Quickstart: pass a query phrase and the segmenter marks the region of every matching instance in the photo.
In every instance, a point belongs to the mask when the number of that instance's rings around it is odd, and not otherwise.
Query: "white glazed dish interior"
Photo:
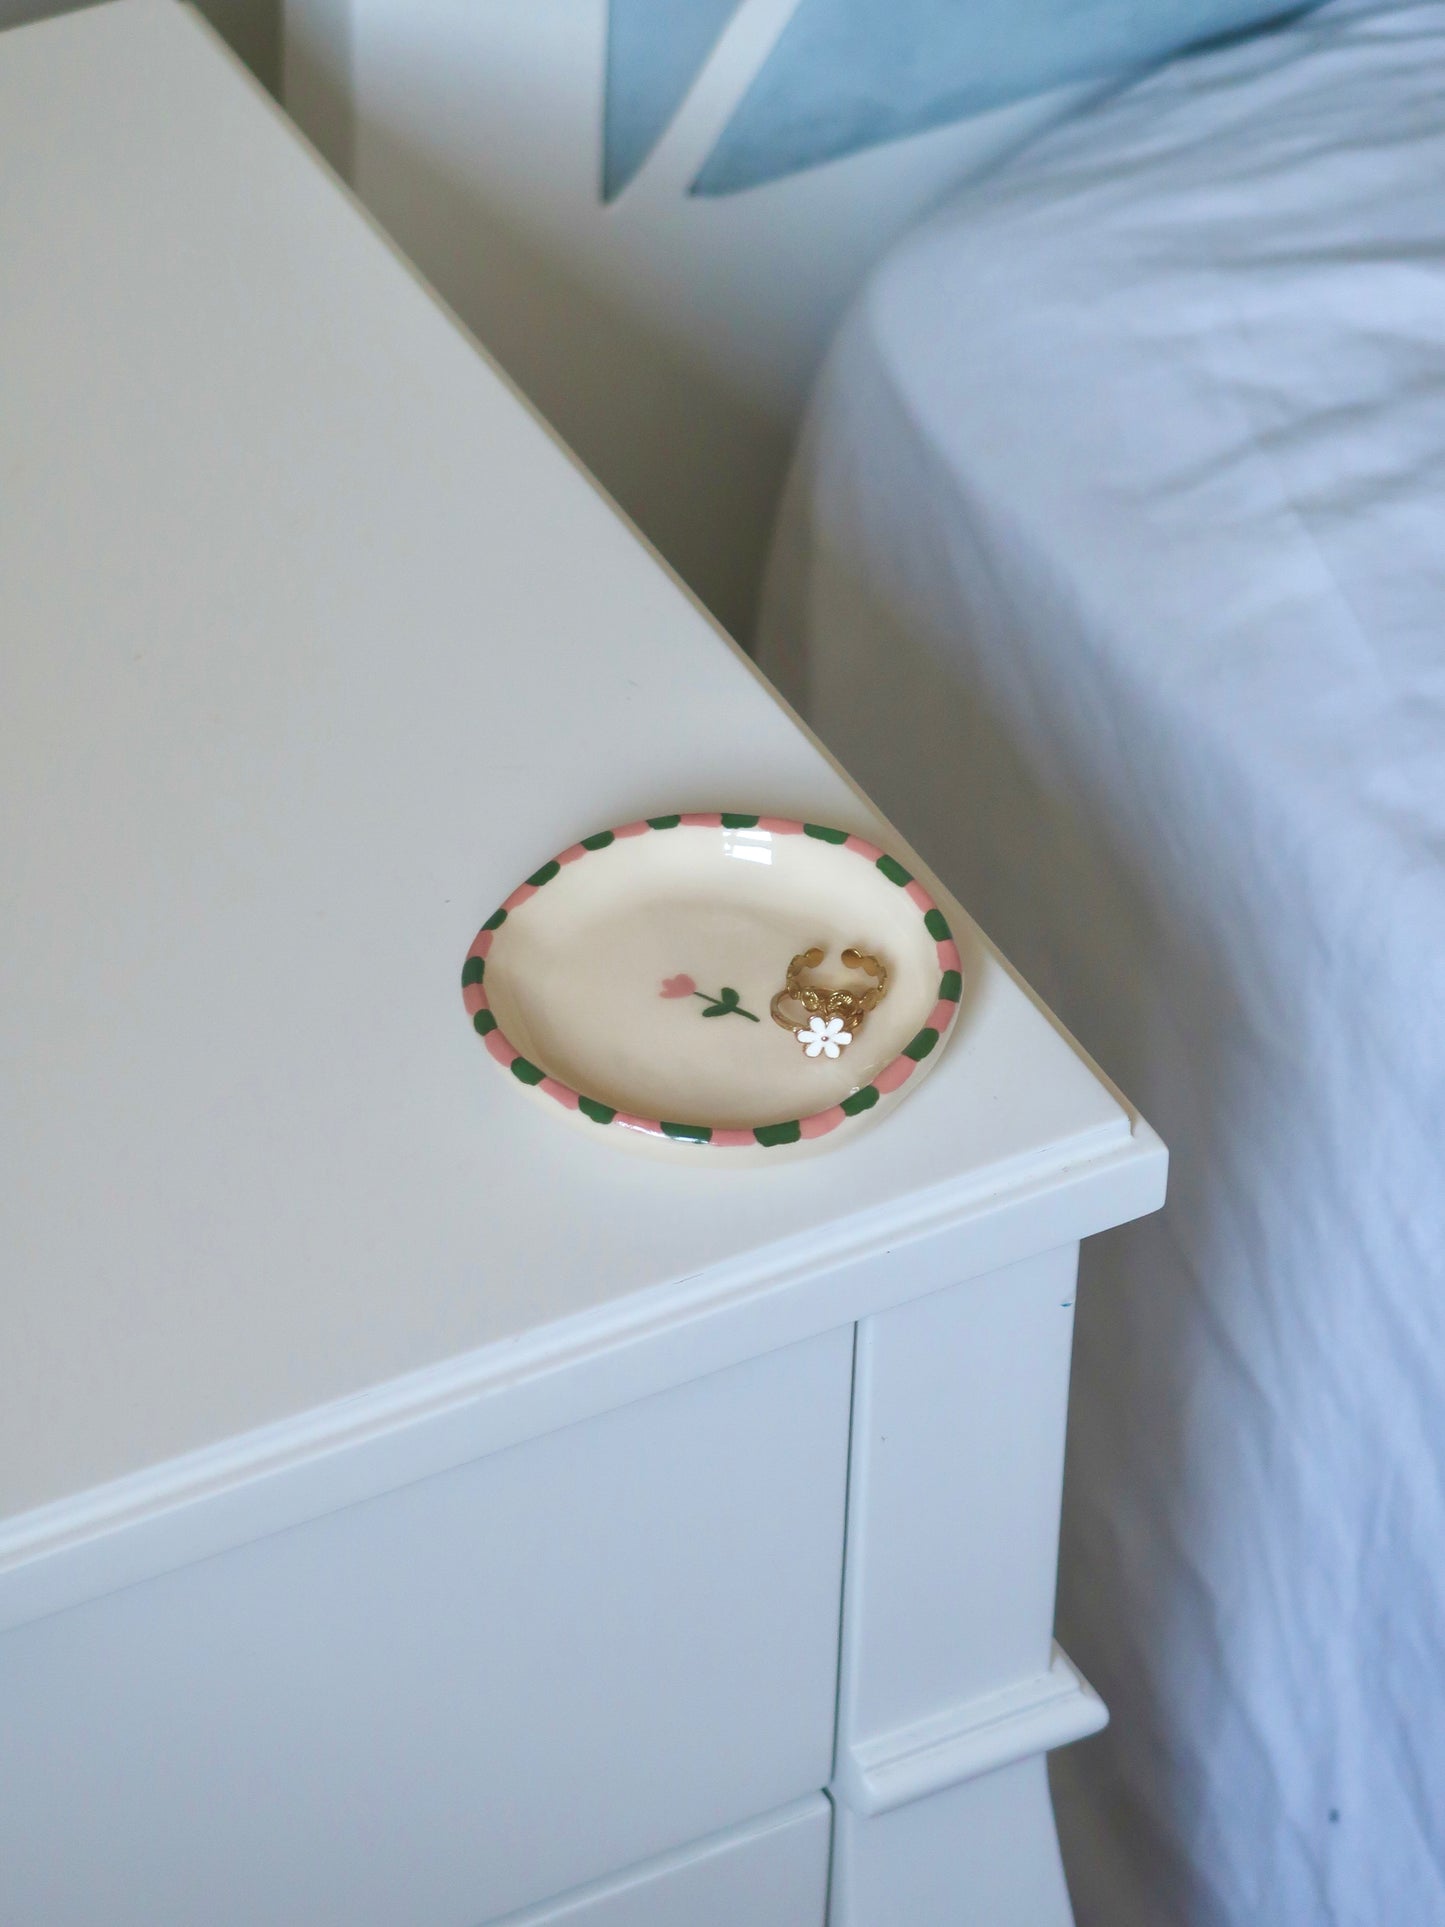
[[[490,1054],[522,1083],[587,1128],[675,1155],[725,1150],[728,1163],[840,1141],[896,1101],[931,1067],[956,1012],[961,983],[952,936],[927,891],[894,861],[861,838],[777,817],[712,813],[658,818],[586,839],[534,874],[479,933],[464,970],[464,998]],[[768,1009],[793,956],[817,944],[827,952],[814,980],[863,988],[868,979],[841,966],[840,953],[851,945],[882,958],[889,971],[887,992],[846,1047],[809,1056],[793,1030],[779,1027]]]

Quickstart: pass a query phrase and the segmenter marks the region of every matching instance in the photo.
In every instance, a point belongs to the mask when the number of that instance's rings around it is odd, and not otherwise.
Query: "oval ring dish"
[[[962,986],[959,954],[947,922],[926,889],[897,861],[857,835],[819,825],[764,815],[717,812],[662,815],[585,837],[533,873],[486,922],[468,952],[461,980],[466,1011],[493,1060],[557,1111],[599,1135],[675,1154],[728,1153],[721,1163],[767,1159],[840,1141],[899,1101],[933,1065],[957,1014]],[[867,984],[840,961],[844,949],[859,949],[887,965],[887,992],[852,1034],[840,1022],[793,1011],[797,1028],[775,1021],[769,1010],[798,954],[820,946],[826,956],[808,981],[861,990]]]

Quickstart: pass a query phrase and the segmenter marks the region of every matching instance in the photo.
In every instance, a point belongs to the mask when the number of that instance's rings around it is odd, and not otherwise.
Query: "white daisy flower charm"
[[[853,1041],[852,1033],[845,1029],[842,1017],[832,1017],[825,1020],[821,1015],[813,1015],[807,1029],[799,1029],[794,1033],[802,1045],[806,1056],[815,1060],[821,1056],[831,1059],[838,1058],[842,1049]]]

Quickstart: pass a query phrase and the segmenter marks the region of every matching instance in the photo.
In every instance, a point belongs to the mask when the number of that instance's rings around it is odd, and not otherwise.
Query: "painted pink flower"
[[[662,980],[660,995],[664,998],[675,999],[693,996],[698,991],[695,982],[689,975],[679,974]]]

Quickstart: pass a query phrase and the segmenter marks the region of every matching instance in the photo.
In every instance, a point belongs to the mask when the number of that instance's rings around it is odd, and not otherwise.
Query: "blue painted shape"
[[[1280,0],[802,0],[692,185],[694,195],[727,195],[876,145],[946,124],[1061,85],[1126,70],[1210,38],[1281,18]]]
[[[739,4],[739,0],[610,0],[608,20],[602,190],[604,202],[614,200],[645,162]]]

